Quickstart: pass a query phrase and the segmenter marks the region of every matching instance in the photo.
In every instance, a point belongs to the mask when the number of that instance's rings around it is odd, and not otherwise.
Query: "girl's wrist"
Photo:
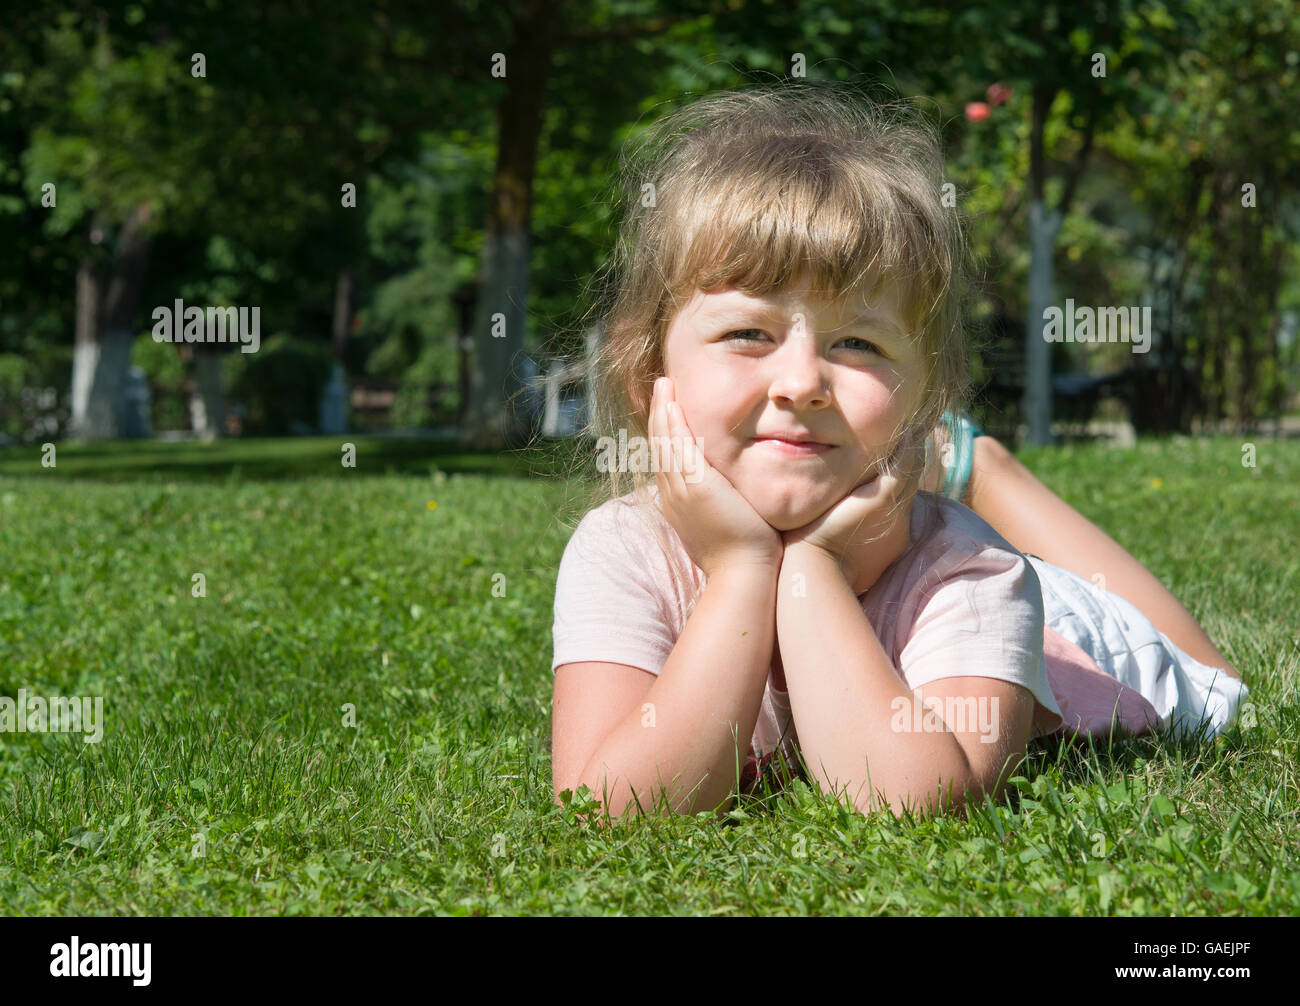
[[[779,575],[783,557],[779,554],[771,555],[751,554],[734,554],[718,562],[712,572],[703,570],[707,578],[714,579],[730,575],[745,576],[770,576],[774,578]]]
[[[830,568],[839,573],[851,587],[857,579],[857,570],[847,555],[836,555],[819,545],[805,541],[785,544],[780,570],[783,579],[796,574],[809,572],[812,567]]]

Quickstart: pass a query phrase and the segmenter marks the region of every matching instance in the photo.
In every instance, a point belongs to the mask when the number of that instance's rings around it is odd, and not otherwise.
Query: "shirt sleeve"
[[[564,663],[600,661],[632,665],[657,675],[671,654],[675,640],[657,571],[654,553],[659,550],[649,529],[619,504],[608,504],[585,515],[566,546],[559,566],[554,607],[552,672]]]
[[[1040,583],[1030,563],[1018,553],[991,546],[962,558],[945,569],[930,569],[908,639],[899,656],[899,670],[910,689],[944,678],[969,676],[988,677],[1020,685],[1032,693],[1041,709],[1036,709],[1036,721],[1047,718],[1044,713],[1059,717],[1060,711],[1049,685],[1044,656],[1044,611]]]

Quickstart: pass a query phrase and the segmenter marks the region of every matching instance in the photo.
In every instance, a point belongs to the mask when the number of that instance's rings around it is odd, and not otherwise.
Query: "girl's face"
[[[905,329],[895,289],[886,285],[872,302],[833,302],[811,294],[807,277],[799,277],[789,288],[768,298],[753,297],[733,288],[697,293],[672,319],[665,342],[665,368],[685,417],[708,462],[729,480],[769,524],[781,532],[806,525],[875,474],[895,432],[920,391],[924,362]],[[772,441],[781,438],[819,441],[821,446],[798,448]]]

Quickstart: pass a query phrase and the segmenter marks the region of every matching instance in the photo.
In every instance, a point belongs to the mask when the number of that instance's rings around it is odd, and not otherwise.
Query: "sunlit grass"
[[[569,532],[553,515],[571,496],[561,483],[524,475],[517,458],[455,452],[449,444],[357,440],[358,468],[343,469],[337,439],[61,448],[56,469],[41,469],[38,448],[0,450],[0,693],[103,696],[106,733],[98,745],[71,734],[0,733],[0,903],[8,913],[112,914],[615,913],[1294,914],[1299,908],[1296,673],[1300,646],[1300,443],[1259,440],[1257,468],[1243,468],[1237,440],[1145,442],[1126,452],[1085,446],[1022,454],[1030,469],[1143,560],[1189,607],[1251,684],[1253,719],[1213,745],[1170,744],[1157,737],[1092,746],[1037,746],[1006,801],[924,823],[857,814],[799,783],[769,798],[746,798],[722,825],[705,817],[634,821],[609,830],[583,822],[583,799],[553,805],[550,772],[551,620],[556,568]]]

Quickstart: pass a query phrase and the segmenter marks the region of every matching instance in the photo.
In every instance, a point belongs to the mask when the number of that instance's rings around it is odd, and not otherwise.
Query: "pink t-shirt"
[[[1087,653],[1045,624],[1043,598],[1035,568],[976,513],[955,501],[927,492],[917,492],[911,516],[911,546],[859,600],[884,649],[910,690],[945,677],[981,675],[1026,687],[1035,697],[1034,736],[1063,729],[1108,733],[1117,714],[1121,726],[1138,733],[1160,719],[1141,695],[1107,675]],[[599,661],[630,665],[658,675],[689,618],[688,595],[673,582],[668,561],[646,520],[659,521],[680,565],[698,588],[706,581],[702,571],[692,562],[675,531],[655,507],[637,507],[629,494],[587,512],[564,551],[558,574],[554,610],[552,671],[565,663]],[[749,783],[781,751],[790,765],[798,742],[785,683],[774,667],[770,672],[741,783]]]

